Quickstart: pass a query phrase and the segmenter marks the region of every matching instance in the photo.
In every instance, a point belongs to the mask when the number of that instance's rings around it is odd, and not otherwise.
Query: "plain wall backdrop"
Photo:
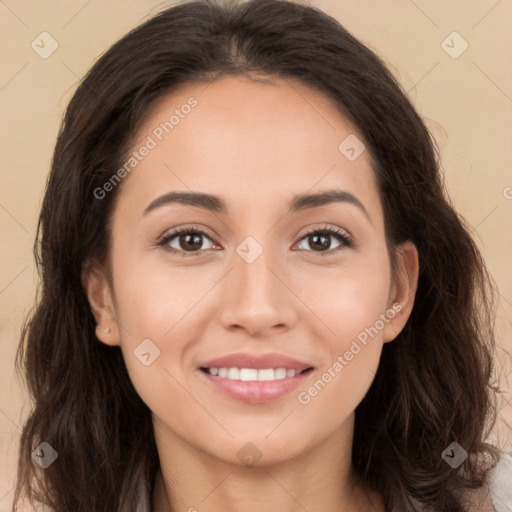
[[[497,371],[503,390],[499,419],[491,438],[505,451],[512,452],[512,283],[510,267],[512,259],[512,70],[510,50],[512,46],[512,0],[392,0],[315,0],[308,3],[326,11],[383,58],[397,78],[438,142],[447,188],[457,210],[467,219],[500,292],[497,313]],[[149,0],[50,0],[43,2],[24,0],[0,0],[2,64],[0,69],[1,155],[0,206],[1,248],[0,289],[0,512],[11,512],[19,434],[31,405],[22,383],[13,370],[22,319],[32,307],[38,280],[32,254],[32,247],[40,205],[62,114],[79,81],[101,53],[132,28],[163,8],[174,3]]]

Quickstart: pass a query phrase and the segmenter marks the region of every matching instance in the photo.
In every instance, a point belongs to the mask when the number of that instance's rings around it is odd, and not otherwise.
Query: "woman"
[[[336,22],[319,10],[292,2],[269,0],[222,4],[204,0],[168,8],[121,39],[97,61],[71,99],[58,139],[40,218],[36,257],[42,271],[42,295],[33,316],[26,322],[19,354],[36,405],[22,432],[16,500],[24,493],[56,511],[286,510],[402,511],[425,510],[461,511],[492,506],[486,485],[500,451],[484,442],[495,415],[490,379],[492,367],[492,296],[483,261],[463,222],[444,195],[435,145],[425,125],[380,59]]]

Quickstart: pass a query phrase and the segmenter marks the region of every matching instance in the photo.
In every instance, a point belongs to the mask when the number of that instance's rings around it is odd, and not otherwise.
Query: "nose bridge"
[[[234,265],[236,288],[240,287],[243,294],[243,296],[248,295],[255,299],[270,300],[275,283],[271,282],[277,278],[274,276],[276,264],[274,256],[275,251],[269,245],[268,241],[270,237],[266,237],[264,241],[259,236],[260,242],[254,236],[247,236],[236,248],[236,255],[234,255]],[[244,298],[240,295],[240,299]]]
[[[265,246],[254,237],[248,235],[236,248],[233,257],[233,269],[229,276],[226,293],[222,306],[221,318],[226,328],[235,325],[245,328],[253,333],[260,332],[277,325],[290,325],[294,318],[291,294],[279,276],[279,264],[274,249]],[[270,237],[266,237],[266,244]]]

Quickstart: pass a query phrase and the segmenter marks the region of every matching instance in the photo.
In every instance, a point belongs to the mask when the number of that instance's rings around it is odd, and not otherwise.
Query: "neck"
[[[347,512],[381,512],[385,511],[384,502],[379,493],[364,489],[361,480],[354,472],[350,462],[351,444],[346,445],[342,429],[331,436],[324,445],[292,459],[274,465],[248,467],[229,463],[201,453],[191,457],[190,447],[176,439],[172,444],[172,450],[165,450],[166,456],[162,457],[161,442],[159,447],[161,467],[157,472],[153,494],[153,512],[172,512],[180,510],[191,512],[258,512],[262,510],[279,510],[284,512],[337,510]],[[169,447],[168,431],[165,444]],[[158,445],[160,436],[154,435]],[[340,446],[344,446],[346,450],[340,450]]]

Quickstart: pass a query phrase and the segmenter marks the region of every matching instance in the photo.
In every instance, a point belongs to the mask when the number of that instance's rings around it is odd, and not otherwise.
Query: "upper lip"
[[[302,371],[312,367],[312,365],[278,353],[257,354],[241,353],[234,353],[232,354],[216,358],[199,365],[200,368],[231,368],[229,367],[244,368],[262,369],[271,368],[275,369],[278,368],[292,369],[298,371]]]

